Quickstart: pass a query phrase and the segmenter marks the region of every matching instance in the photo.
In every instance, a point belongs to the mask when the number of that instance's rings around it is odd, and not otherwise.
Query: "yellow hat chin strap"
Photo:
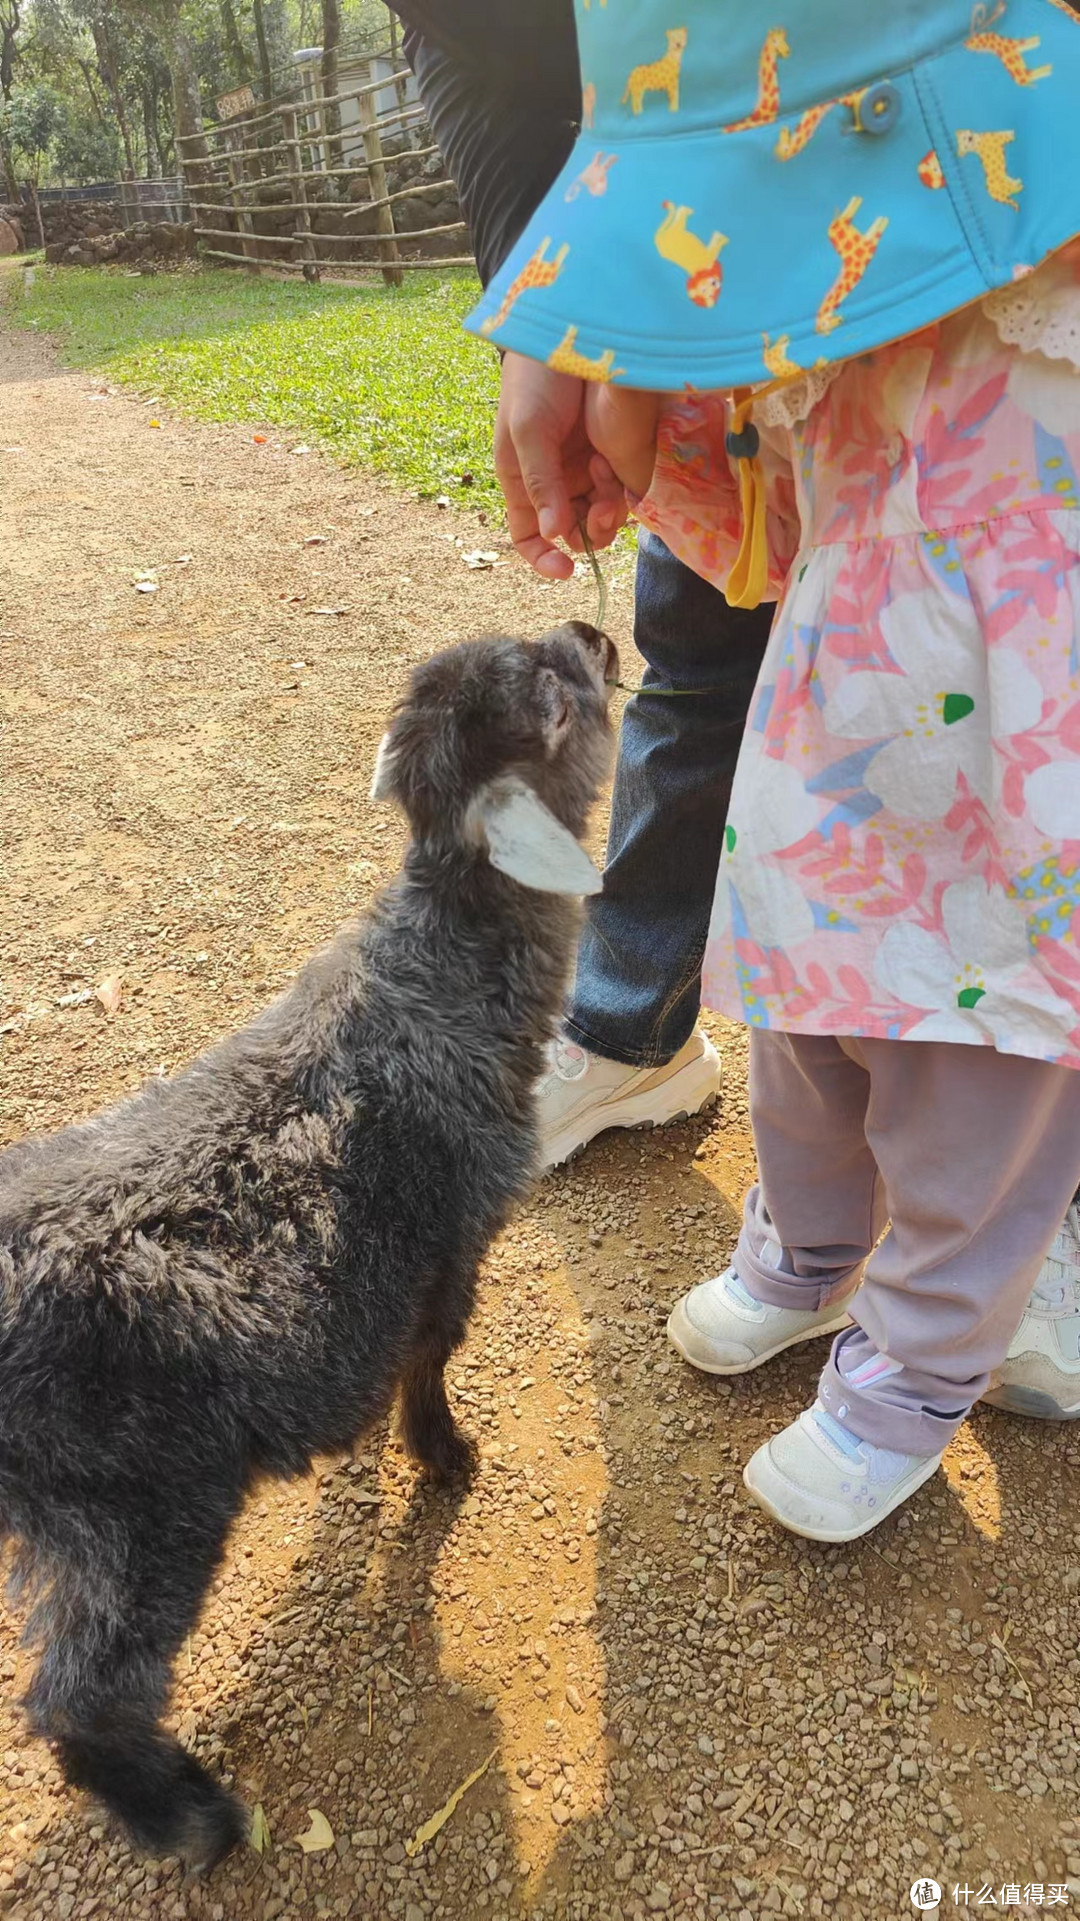
[[[737,461],[742,519],[740,546],[726,583],[725,598],[733,608],[755,609],[766,596],[768,584],[768,559],[765,486],[759,458],[759,437],[751,418],[753,401],[765,390],[736,390],[730,428],[726,438],[727,452]]]

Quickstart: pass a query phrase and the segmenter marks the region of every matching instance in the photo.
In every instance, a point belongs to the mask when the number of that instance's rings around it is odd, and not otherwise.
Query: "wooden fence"
[[[387,284],[400,285],[407,270],[472,263],[466,226],[418,102],[378,117],[375,97],[394,85],[384,76],[328,97],[282,99],[263,108],[206,128],[203,135],[181,136],[178,142],[201,254],[258,272],[269,266],[316,280],[326,271],[338,275],[363,267],[380,269]],[[355,101],[359,123],[341,126],[341,107]],[[433,224],[423,225],[426,202],[433,203]],[[406,144],[419,133],[421,146]]]

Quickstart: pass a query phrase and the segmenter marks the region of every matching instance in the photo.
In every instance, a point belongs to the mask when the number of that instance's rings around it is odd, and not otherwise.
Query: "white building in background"
[[[338,61],[338,93],[365,86],[385,76],[386,84],[374,96],[377,120],[396,120],[401,111],[403,93],[406,106],[417,109],[417,120],[420,116],[420,100],[415,78],[411,70],[403,66],[395,71],[387,55],[363,56],[342,52]],[[321,47],[297,50],[292,57],[297,71],[303,100],[317,109],[322,96]],[[346,166],[363,164],[364,155],[359,118],[359,102],[355,99],[342,100],[340,111],[343,162]],[[388,135],[409,137],[412,121],[408,121],[387,127]],[[318,167],[327,162],[320,142],[314,142],[313,151]],[[314,115],[307,121],[308,131],[315,131],[316,121]]]

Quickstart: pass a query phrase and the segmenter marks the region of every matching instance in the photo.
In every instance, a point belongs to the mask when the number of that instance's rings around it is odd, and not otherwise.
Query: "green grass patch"
[[[402,288],[256,280],[224,269],[140,277],[109,269],[38,269],[29,291],[15,275],[7,293],[13,324],[52,334],[68,363],[94,369],[114,382],[130,384],[192,419],[272,427],[322,446],[340,459],[385,473],[422,495],[446,494],[463,506],[484,507],[501,518],[501,499],[492,468],[492,437],[498,390],[498,359],[492,349],[464,332],[461,323],[479,294],[477,279],[465,269],[408,275]]]

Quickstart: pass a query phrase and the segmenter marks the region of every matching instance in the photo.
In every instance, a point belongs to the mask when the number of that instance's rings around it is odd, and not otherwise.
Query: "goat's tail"
[[[131,1710],[113,1710],[105,1718],[76,1727],[68,1720],[66,1731],[53,1733],[55,1748],[67,1782],[94,1795],[124,1824],[136,1845],[152,1855],[180,1856],[191,1866],[207,1871],[247,1835],[247,1819],[242,1808],[173,1737]],[[31,1701],[35,1721],[40,1731],[49,1732]]]
[[[125,1825],[134,1843],[149,1854],[181,1856],[190,1866],[208,1870],[247,1834],[247,1820],[241,1805],[159,1723],[168,1691],[171,1650],[178,1642],[180,1622],[163,1616],[145,1597],[137,1608],[108,1583],[88,1580],[87,1569],[53,1563],[30,1624],[31,1636],[44,1644],[41,1662],[25,1703],[34,1730],[52,1743],[68,1784],[89,1792]],[[193,1619],[198,1597],[192,1596],[184,1615]]]

